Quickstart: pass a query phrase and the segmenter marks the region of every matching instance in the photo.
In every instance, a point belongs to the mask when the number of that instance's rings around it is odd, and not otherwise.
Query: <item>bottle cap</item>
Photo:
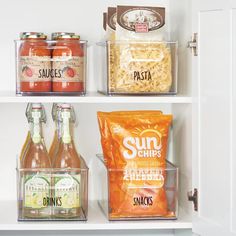
[[[76,33],[64,32],[53,32],[51,38],[52,36],[52,40],[55,40],[63,38],[72,38],[75,34]]]
[[[61,106],[62,109],[71,109],[71,104],[66,103],[62,103]]]
[[[32,109],[42,109],[42,104],[40,103],[33,103],[32,105]]]
[[[63,35],[59,35],[56,39],[58,40],[69,39],[74,39],[79,40],[80,38],[80,36],[79,35],[71,34],[73,35],[67,34]]]
[[[40,32],[21,32],[20,35],[20,39],[39,39],[46,40],[47,38],[47,37],[44,33]]]
[[[28,103],[25,114],[29,123],[32,122],[33,122],[32,112],[36,111],[37,110],[41,113],[40,118],[40,122],[42,122],[46,123],[46,115],[44,107],[41,103]]]
[[[76,121],[76,117],[74,109],[72,105],[67,103],[63,103],[62,105],[61,103],[61,109],[64,110],[70,110],[71,116],[70,114],[70,118],[71,122],[75,123]]]
[[[51,112],[53,121],[55,122],[56,121],[61,118],[58,116],[58,113],[61,109],[61,103],[53,103],[52,111]]]

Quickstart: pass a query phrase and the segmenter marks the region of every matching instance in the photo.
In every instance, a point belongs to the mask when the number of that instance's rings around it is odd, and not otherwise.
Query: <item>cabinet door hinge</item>
[[[198,191],[195,187],[194,192],[193,194],[192,191],[188,192],[188,201],[192,201],[194,206],[194,210],[197,211],[198,211]]]
[[[188,41],[188,43],[187,47],[191,49],[194,56],[198,56],[198,34],[196,33],[194,33],[192,37],[192,40],[190,41]]]

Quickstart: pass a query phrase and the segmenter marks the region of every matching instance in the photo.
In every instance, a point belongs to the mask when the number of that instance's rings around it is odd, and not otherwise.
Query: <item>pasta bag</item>
[[[109,54],[109,91],[116,93],[166,93],[170,91],[172,84],[172,73],[171,50],[170,46],[166,44],[163,40],[165,37],[165,8],[160,7],[134,6],[117,6],[117,21],[115,35],[116,43],[109,45],[108,56]]]

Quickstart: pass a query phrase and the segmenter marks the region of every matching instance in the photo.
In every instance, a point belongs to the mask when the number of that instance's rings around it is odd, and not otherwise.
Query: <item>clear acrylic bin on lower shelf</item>
[[[178,209],[178,168],[169,162],[167,162],[166,168],[144,169],[136,168],[129,169],[108,169],[104,164],[102,155],[96,155],[99,159],[99,178],[100,184],[98,184],[100,191],[98,203],[100,207],[109,220],[123,220],[146,219],[177,219]]]
[[[110,95],[173,95],[177,94],[177,78],[178,56],[177,50],[178,46],[178,42],[152,41],[105,41],[97,44],[99,49],[99,58],[98,63],[102,63],[99,67],[100,71],[99,72],[98,91]]]
[[[87,220],[88,202],[88,167],[83,168],[69,169],[17,169],[18,191],[18,221],[27,221],[46,220],[44,221],[53,220]]]

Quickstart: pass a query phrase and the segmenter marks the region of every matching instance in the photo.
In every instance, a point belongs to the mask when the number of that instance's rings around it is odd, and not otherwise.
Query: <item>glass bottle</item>
[[[54,103],[52,109],[52,118],[55,124],[55,130],[53,140],[49,150],[49,155],[50,157],[52,163],[53,161],[53,160],[58,151],[59,146],[61,138],[62,131],[61,126],[62,128],[61,108],[62,103]],[[75,114],[72,106],[71,108],[72,112],[71,113],[71,122],[74,123],[76,122]]]
[[[31,138],[30,131],[28,131],[27,136],[21,150],[21,152],[19,158],[20,163],[21,162],[25,154],[25,153],[27,150],[28,149]]]
[[[49,155],[51,162],[52,162],[58,150],[60,140],[61,136],[61,104],[59,103],[54,103],[52,109],[52,118],[55,124],[55,130],[53,140],[50,147],[49,151]]]
[[[28,104],[27,110],[26,114],[29,122],[30,128],[30,138],[29,145],[25,152],[24,156],[21,162],[21,168],[24,172],[23,173],[23,192],[24,190],[22,207],[23,213],[23,217],[28,218],[46,218],[50,217],[50,207],[47,203],[50,198],[50,187],[51,179],[50,174],[45,171],[46,168],[51,168],[51,165],[48,153],[45,146],[42,131],[42,123],[46,123],[46,118],[44,109],[42,104]],[[42,172],[43,168],[45,172]]]
[[[62,134],[57,154],[54,157],[53,164],[53,168],[58,169],[58,173],[54,178],[54,191],[55,199],[60,199],[61,206],[54,209],[54,216],[58,218],[75,218],[80,217],[81,211],[80,187],[81,183],[81,176],[80,169],[82,160],[80,156],[77,152],[74,143],[72,133],[72,129],[71,125],[73,121],[74,114],[73,109],[69,104],[61,104],[61,117],[62,121],[61,128]]]

